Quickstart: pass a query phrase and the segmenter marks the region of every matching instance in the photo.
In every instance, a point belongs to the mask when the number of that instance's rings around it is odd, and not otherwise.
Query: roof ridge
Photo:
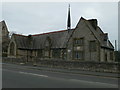
[[[68,30],[59,30],[61,31],[56,31],[43,33],[39,34],[35,34],[31,36],[34,36],[43,35],[53,33],[55,33],[67,31]]]
[[[27,37],[29,37],[21,34],[16,34],[14,33],[13,35],[22,36]]]

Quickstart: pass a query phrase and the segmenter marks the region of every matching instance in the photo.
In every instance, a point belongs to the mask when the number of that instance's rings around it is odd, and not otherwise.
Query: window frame
[[[53,49],[52,52],[52,57],[55,58],[60,58],[61,53],[61,49]],[[59,53],[59,55],[55,55],[58,53]]]
[[[84,44],[84,38],[83,37],[81,38],[74,38],[73,41],[73,45],[76,46],[83,46]],[[78,42],[80,43],[76,43],[76,41]],[[79,40],[81,41],[78,41]],[[82,42],[82,43],[81,44],[81,42]]]
[[[84,59],[84,52],[83,51],[74,51],[74,58],[75,60],[83,60]],[[79,54],[82,54],[80,56],[77,56],[77,54],[79,55]],[[77,56],[77,57],[76,56]],[[81,57],[80,57],[81,56]]]
[[[73,60],[84,60],[84,40],[85,42],[84,37],[79,37],[81,38],[73,38],[73,56]],[[82,52],[82,58],[76,58],[75,55],[76,52]],[[83,48],[82,50],[76,50],[78,49],[75,50],[74,48],[77,48],[79,46]],[[77,42],[74,40],[81,40],[79,41],[80,43],[76,44],[78,43],[74,43]],[[83,43],[81,43],[81,42],[82,42]]]
[[[42,58],[43,56],[43,50],[41,49],[37,51],[37,57]]]
[[[12,42],[10,44],[10,56],[15,56],[15,44],[16,43]]]
[[[97,44],[96,40],[93,40],[89,41],[89,51],[92,52],[96,52],[97,50]],[[93,44],[90,43],[93,42],[94,42],[94,48],[93,48],[92,44],[93,46]],[[90,47],[92,46],[92,48]]]
[[[112,53],[114,52],[110,52],[110,60],[113,60],[114,55],[113,57],[114,54]]]

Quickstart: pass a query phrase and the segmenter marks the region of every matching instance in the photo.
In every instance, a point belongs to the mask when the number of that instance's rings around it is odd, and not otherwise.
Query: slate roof
[[[26,49],[28,49],[28,37],[26,36],[21,35],[17,34],[13,34],[13,36],[15,39],[16,45],[17,43],[17,48]]]
[[[45,43],[48,36],[51,40],[51,48],[66,48],[67,44],[67,43],[73,34],[76,29],[71,29],[68,33],[68,30],[64,30],[52,32],[40,34],[33,35],[29,36],[25,36],[17,34],[12,35],[15,37],[15,40],[17,44],[17,48],[24,49],[43,49],[45,47]],[[82,17],[81,17],[80,21],[79,20],[78,25],[81,20],[84,20],[86,24],[91,31],[94,35],[95,37],[99,42],[102,48],[103,47],[109,49],[114,49],[114,48],[110,41],[108,39],[108,45],[104,44],[103,38],[104,40],[103,36],[101,36],[101,34],[104,35],[105,33],[100,29],[101,28],[95,25],[97,25],[97,21],[98,20],[94,19],[87,20]]]
[[[104,35],[107,34],[103,32],[99,26],[97,26],[97,19],[91,19],[87,20],[82,17],[80,18],[85,21],[86,24],[94,35],[95,37],[99,42],[102,48],[105,48],[114,50],[114,47],[108,38],[108,41],[107,42],[108,44],[104,43],[104,37],[105,39]]]
[[[31,35],[31,37],[22,35],[16,34],[13,35],[17,44],[17,48],[22,49],[35,49],[33,50],[38,49],[43,49],[45,46],[45,42],[47,37],[49,37],[51,40],[51,45],[52,43],[51,48],[66,48],[66,44],[69,37],[73,31],[75,29],[71,29],[68,34],[68,30],[64,30],[52,32],[40,34],[35,35]]]

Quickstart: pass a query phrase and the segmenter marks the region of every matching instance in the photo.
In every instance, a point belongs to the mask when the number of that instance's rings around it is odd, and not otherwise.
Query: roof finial
[[[68,30],[71,29],[71,24],[70,11],[70,5],[69,3],[68,13],[68,17],[67,24],[67,28]]]
[[[69,3],[69,7],[70,9],[70,5]]]

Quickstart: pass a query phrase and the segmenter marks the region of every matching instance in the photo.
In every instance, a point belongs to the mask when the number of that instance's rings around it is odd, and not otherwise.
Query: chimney
[[[104,36],[104,41],[107,41],[108,39],[108,33],[105,33]]]
[[[97,28],[97,23],[98,25],[97,19],[92,19],[88,20],[96,31]]]

